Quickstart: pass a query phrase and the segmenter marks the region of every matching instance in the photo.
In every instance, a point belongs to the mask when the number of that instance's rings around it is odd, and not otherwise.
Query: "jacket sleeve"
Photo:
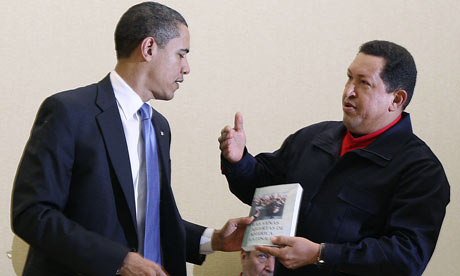
[[[71,118],[69,111],[63,103],[55,97],[49,97],[42,105],[39,110],[28,141],[18,168],[13,189],[11,214],[13,231],[37,251],[43,252],[43,253],[77,272],[81,272],[87,275],[114,275],[117,269],[121,264],[129,249],[81,226],[64,215],[67,201],[71,188],[72,171],[75,154],[74,150],[75,144]]]
[[[186,258],[187,262],[193,263],[199,265],[203,263],[206,257],[204,254],[200,254],[200,243],[201,237],[204,231],[205,231],[205,227],[183,220],[186,232]]]

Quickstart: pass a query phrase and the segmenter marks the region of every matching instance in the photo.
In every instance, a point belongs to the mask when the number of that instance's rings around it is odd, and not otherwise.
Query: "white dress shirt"
[[[121,119],[126,140],[129,156],[133,181],[134,194],[135,198],[138,243],[138,252],[143,255],[144,249],[145,216],[146,198],[146,179],[145,158],[144,141],[141,134],[142,130],[142,123],[138,111],[144,103],[140,97],[121,77],[116,71],[111,71],[110,77]],[[215,229],[207,228],[202,235],[200,242],[200,254],[209,254],[213,252],[211,248],[211,237]]]
[[[144,141],[141,134],[142,128],[141,120],[138,111],[144,103],[138,94],[113,70],[110,74],[110,78],[119,110],[127,145],[131,168],[135,200],[138,241],[138,252],[143,255],[145,224],[146,189],[145,152],[144,147]]]

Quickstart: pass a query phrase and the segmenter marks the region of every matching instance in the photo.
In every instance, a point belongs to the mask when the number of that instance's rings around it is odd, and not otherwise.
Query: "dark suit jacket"
[[[16,234],[31,245],[23,274],[37,276],[44,275],[114,275],[129,251],[137,251],[137,238],[134,193],[128,152],[118,108],[109,76],[98,83],[53,95],[44,101],[39,110],[16,175],[12,199],[12,228]],[[172,275],[186,275],[185,261],[201,264],[205,257],[199,254],[199,240],[205,228],[181,220],[170,185],[171,168],[170,159],[170,130],[167,120],[159,113],[154,110],[152,119],[157,133],[161,174],[161,238],[164,267]]]

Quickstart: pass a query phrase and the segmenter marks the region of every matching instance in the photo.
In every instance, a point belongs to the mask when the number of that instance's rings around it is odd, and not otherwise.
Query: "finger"
[[[230,133],[224,133],[226,134],[222,134],[218,139],[218,141],[220,144],[225,143],[230,143],[228,142],[232,140],[232,134]]]
[[[238,218],[230,219],[224,226],[222,230],[224,230],[224,232],[228,234],[233,233],[236,229],[241,228],[244,230],[248,224],[249,224],[252,222],[254,218],[252,217],[242,217]]]
[[[240,226],[245,226],[249,224],[254,220],[254,216],[251,216],[247,217],[242,217],[234,219],[233,218],[233,222]]]
[[[248,216],[250,217],[246,217],[242,218],[242,220],[243,224],[249,225],[248,224],[252,223],[255,218],[254,216]]]
[[[276,247],[260,246],[256,246],[256,248],[255,249],[264,253],[267,254],[271,255],[277,258],[280,258],[282,256],[281,249]]]
[[[164,273],[160,275],[169,276],[171,275],[163,268],[165,267],[161,267],[161,272]]]
[[[227,125],[221,130],[221,134],[224,134],[229,132],[233,129],[228,125]]]
[[[225,144],[224,142],[220,142],[219,147],[219,148],[222,152],[223,153],[227,153],[227,148],[228,148]]]
[[[226,139],[225,138],[228,132],[227,130],[227,126],[221,130],[220,138],[222,139]]]
[[[235,120],[234,125],[235,125],[234,129],[237,131],[242,130],[244,130],[243,125],[243,117],[241,113],[239,112],[238,111],[235,115]]]
[[[222,134],[222,135],[218,137],[218,142],[221,143],[225,142],[226,140],[226,134]]]
[[[293,237],[285,236],[273,236],[271,239],[272,243],[278,245],[283,245],[292,246],[294,243],[294,239]]]
[[[223,151],[224,151],[228,153],[231,145],[231,140],[225,140],[221,142],[220,141],[219,148]]]

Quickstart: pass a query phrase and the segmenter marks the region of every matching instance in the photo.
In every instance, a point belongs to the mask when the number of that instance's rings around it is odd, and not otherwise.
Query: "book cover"
[[[254,216],[254,220],[246,229],[242,246],[243,250],[248,251],[254,250],[256,245],[273,246],[277,246],[272,244],[270,238],[273,236],[294,236],[295,234],[299,210],[303,189],[297,182],[293,184],[288,184],[276,185],[258,188],[255,191],[249,216]]]

